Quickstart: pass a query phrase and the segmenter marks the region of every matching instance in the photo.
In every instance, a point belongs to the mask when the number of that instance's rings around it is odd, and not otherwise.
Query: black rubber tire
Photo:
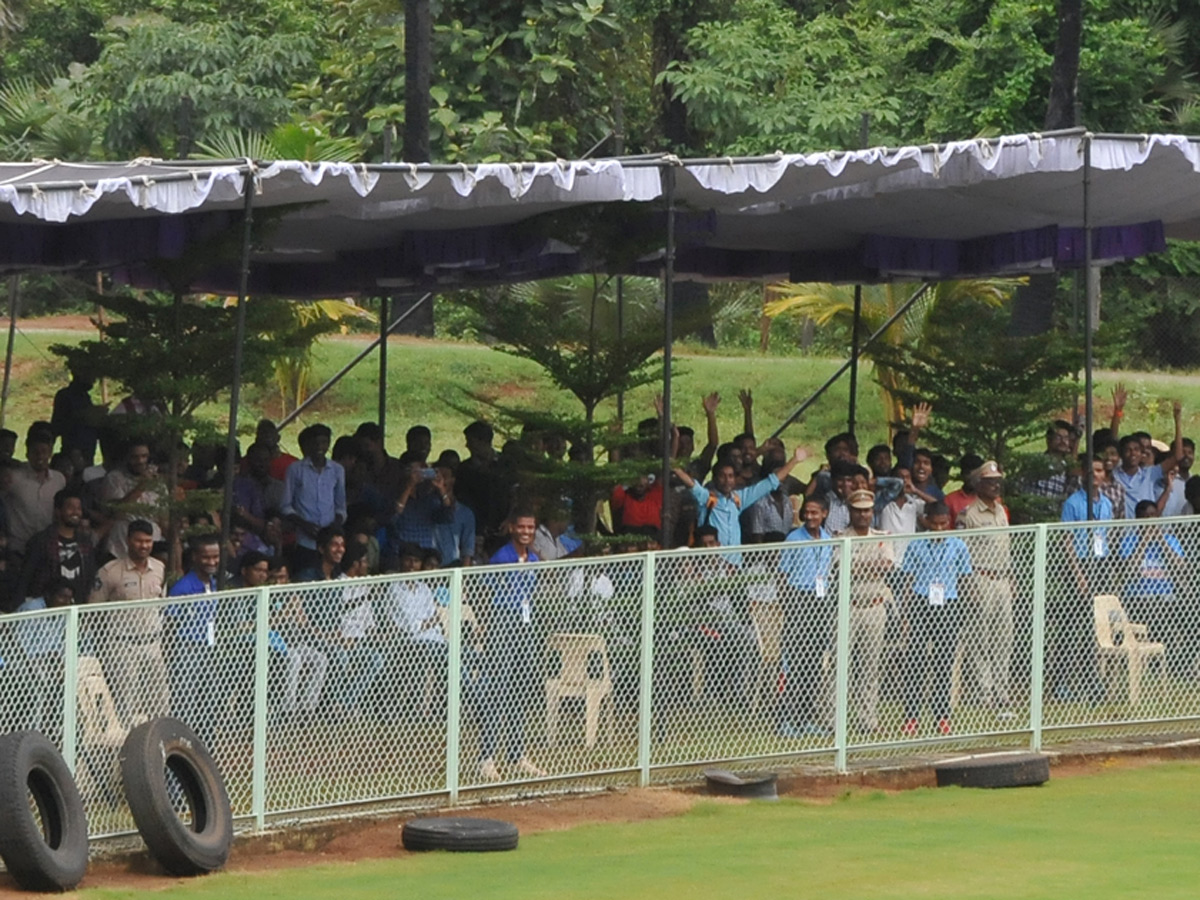
[[[151,854],[168,873],[179,876],[205,874],[222,868],[228,860],[233,837],[232,811],[225,784],[211,755],[187,725],[178,719],[164,717],[148,721],[131,730],[120,753],[120,764],[125,793],[136,825]],[[191,823],[185,823],[176,812],[166,774],[169,767],[191,812]]]
[[[32,730],[7,734],[0,739],[0,855],[8,871],[23,889],[42,892],[74,890],[84,876],[88,860],[88,828],[83,802],[73,777],[58,749],[42,735]],[[30,806],[30,797],[35,801],[41,821],[40,826]]]
[[[777,777],[775,773],[758,772],[737,774],[725,769],[705,769],[704,774],[706,779],[707,793],[715,795],[757,799],[778,800]]]
[[[413,851],[445,850],[459,852],[478,852],[514,850],[518,847],[519,833],[516,825],[505,821],[470,817],[435,817],[414,819],[404,824],[401,835],[404,848]]]
[[[946,763],[935,767],[938,787],[953,786],[987,788],[1034,786],[1042,784],[1050,779],[1049,757],[1034,753],[1023,753],[986,756]]]

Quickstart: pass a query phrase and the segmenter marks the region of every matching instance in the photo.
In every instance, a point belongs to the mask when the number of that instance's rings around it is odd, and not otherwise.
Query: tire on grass
[[[516,825],[499,820],[465,817],[434,817],[414,819],[404,824],[401,835],[404,848],[413,851],[443,850],[460,852],[513,851],[518,845],[519,833]]]
[[[991,788],[1030,786],[1041,785],[1050,779],[1049,758],[1045,755],[1032,753],[987,756],[949,762],[935,766],[938,787],[953,786]]]
[[[32,730],[7,734],[0,738],[0,854],[9,873],[25,890],[45,892],[73,890],[84,877],[88,860],[88,829],[83,802],[73,777],[57,748],[41,734]]]
[[[228,861],[233,835],[232,811],[225,784],[211,755],[187,725],[178,719],[164,717],[148,721],[131,730],[120,753],[120,765],[126,796],[136,825],[151,854],[168,873],[179,876],[200,875],[220,869]]]

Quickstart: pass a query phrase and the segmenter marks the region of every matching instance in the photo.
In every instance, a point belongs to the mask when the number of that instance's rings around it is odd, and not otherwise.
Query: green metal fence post
[[[1045,523],[1037,525],[1034,551],[1032,621],[1030,669],[1030,693],[1029,710],[1031,734],[1031,750],[1040,751],[1042,747],[1045,645],[1046,629],[1046,580],[1049,532]]]
[[[64,636],[63,671],[64,682],[63,701],[63,736],[62,753],[65,761],[72,773],[76,773],[77,759],[77,709],[79,637],[80,633],[79,616],[79,607],[73,605],[67,608]]]
[[[842,774],[847,771],[847,756],[849,707],[848,694],[850,659],[851,599],[851,565],[852,559],[850,538],[842,538],[840,548],[835,667],[835,769]]]
[[[639,679],[638,724],[638,758],[639,784],[644,787],[650,784],[653,700],[653,634],[654,612],[655,556],[652,552],[643,555],[643,571]]]
[[[255,635],[253,744],[252,755],[252,809],[256,830],[265,830],[266,800],[268,701],[269,644],[270,588],[263,586],[257,590],[256,601]]]
[[[446,750],[446,778],[449,803],[454,806],[459,799],[461,748],[462,629],[463,572],[461,568],[450,569],[450,581],[449,632],[447,636],[447,727]]]

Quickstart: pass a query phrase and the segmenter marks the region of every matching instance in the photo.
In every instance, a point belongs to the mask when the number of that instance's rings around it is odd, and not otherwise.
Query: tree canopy
[[[589,152],[739,153],[857,146],[863,114],[869,115],[871,143],[892,145],[1039,129],[1043,124],[1057,29],[1057,6],[1040,0],[738,0],[510,0],[488,4],[454,0],[433,0],[430,130],[433,161],[577,157]],[[230,132],[265,134],[300,124],[313,134],[355,142],[364,159],[382,159],[385,127],[402,119],[406,73],[403,5],[391,0],[153,0],[27,0],[3,4],[0,20],[0,134],[10,156],[111,157],[188,155],[201,144],[223,144]],[[1081,122],[1096,131],[1186,129],[1200,118],[1192,67],[1200,46],[1200,14],[1189,4],[1143,0],[1085,0],[1078,90]]]

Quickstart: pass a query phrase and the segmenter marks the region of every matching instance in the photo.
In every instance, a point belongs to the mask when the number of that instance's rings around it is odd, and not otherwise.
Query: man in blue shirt
[[[501,739],[506,743],[507,759],[521,774],[537,777],[547,774],[525,754],[525,722],[526,706],[535,693],[540,656],[536,648],[533,601],[538,578],[534,572],[519,568],[510,568],[498,573],[489,573],[484,582],[491,590],[492,607],[487,628],[487,644],[485,652],[485,673],[489,681],[480,712],[480,773],[485,780],[496,781],[501,777],[496,764],[496,755]],[[510,517],[510,540],[488,560],[492,565],[517,564],[522,565],[539,561],[531,548],[537,529],[536,517],[530,511],[518,510]]]
[[[470,565],[475,555],[476,521],[471,509],[459,501],[455,493],[456,479],[456,465],[440,457],[436,466],[441,480],[445,505],[441,516],[434,527],[434,541],[440,556],[441,566],[448,566],[455,563]]]
[[[237,690],[240,686],[220,683],[217,662],[217,600],[208,596],[217,590],[216,575],[220,562],[219,538],[214,535],[194,537],[189,543],[191,558],[191,570],[170,588],[167,596],[176,597],[206,595],[204,599],[167,606],[166,614],[175,624],[172,659],[174,676],[172,699],[176,717],[185,722],[211,749],[214,730],[218,696]]]
[[[284,492],[281,511],[296,528],[297,540],[293,568],[297,571],[317,565],[319,561],[315,540],[320,529],[329,526],[340,527],[345,521],[347,510],[344,468],[338,463],[327,459],[332,437],[331,430],[324,424],[314,424],[303,429],[298,437],[303,457],[288,467],[284,482]]]
[[[925,684],[929,680],[930,708],[937,721],[938,732],[947,736],[950,732],[952,666],[962,622],[962,611],[958,588],[958,579],[973,572],[967,545],[958,537],[919,537],[908,544],[901,569],[912,577],[912,587],[905,618],[908,623],[908,641],[906,657],[904,691],[904,721],[901,731],[906,736],[916,736]],[[925,518],[930,532],[948,532],[950,525],[950,511],[943,501],[937,501],[926,505]]]
[[[1123,605],[1131,621],[1147,624],[1150,641],[1164,641],[1167,651],[1167,662],[1172,675],[1181,679],[1192,679],[1200,641],[1197,636],[1193,601],[1177,595],[1179,580],[1185,565],[1184,550],[1179,540],[1160,525],[1148,525],[1128,530],[1119,542],[1119,558],[1124,561],[1126,577],[1122,593]],[[1157,504],[1149,499],[1138,502],[1135,513],[1138,520],[1156,519],[1160,516]]]
[[[787,477],[796,464],[807,458],[807,452],[798,446],[787,463],[755,484],[736,491],[737,470],[730,462],[718,463],[714,470],[713,489],[706,488],[697,482],[683,468],[674,468],[675,474],[690,491],[700,510],[698,525],[709,525],[717,529],[719,542],[722,547],[736,546],[741,543],[740,513],[760,499],[779,487],[781,480]]]
[[[829,733],[821,711],[822,655],[831,647],[836,623],[836,591],[830,583],[829,577],[834,549],[833,544],[820,544],[816,546],[782,550],[778,569],[784,577],[779,591],[784,617],[781,639],[781,647],[787,671],[777,730],[782,736],[799,738],[808,735],[823,735]],[[790,544],[832,540],[832,535],[823,527],[829,510],[826,497],[815,495],[805,499],[801,512],[803,524],[785,537]]]
[[[1182,406],[1180,400],[1173,402],[1174,436],[1171,455],[1167,457],[1158,465],[1146,464],[1145,451],[1139,435],[1128,435],[1120,439],[1119,447],[1121,458],[1121,465],[1113,469],[1113,476],[1125,489],[1125,519],[1135,519],[1137,504],[1143,500],[1158,501],[1166,486],[1166,475],[1177,468],[1183,455],[1181,415]]]
[[[1067,566],[1051,566],[1058,584],[1047,612],[1047,684],[1054,692],[1054,698],[1062,700],[1085,699],[1097,704],[1104,699],[1104,689],[1098,673],[1093,624],[1093,596],[1111,592],[1111,553],[1108,525],[1089,525],[1065,531],[1061,554],[1066,557]],[[1101,522],[1112,522],[1113,506],[1101,490],[1106,478],[1104,459],[1098,454],[1092,460],[1092,490],[1090,499],[1082,487],[1064,501],[1060,518],[1065,523],[1090,521]],[[1079,465],[1087,465],[1087,459],[1082,457]]]

